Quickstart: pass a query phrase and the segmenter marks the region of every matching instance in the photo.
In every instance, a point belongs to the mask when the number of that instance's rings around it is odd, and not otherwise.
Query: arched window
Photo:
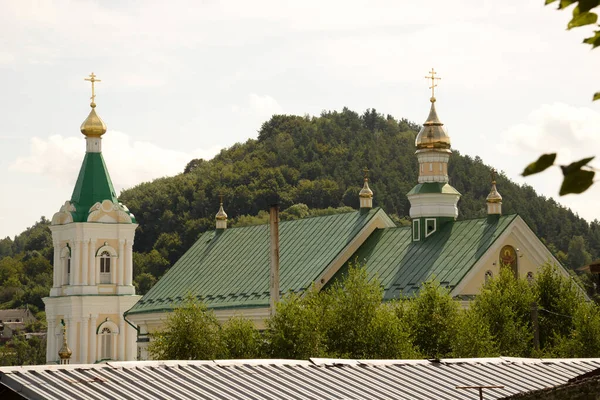
[[[111,254],[107,251],[103,251],[100,255],[100,283],[111,283]]]
[[[65,285],[69,285],[70,281],[71,265],[71,251],[69,247],[70,246],[66,246],[62,249],[61,253],[61,257],[63,265],[63,271],[64,271],[62,279],[62,284]]]
[[[104,327],[101,331],[100,336],[101,349],[100,360],[107,360],[112,359],[112,332],[110,328]]]
[[[485,279],[484,283],[486,284],[493,278],[493,274],[491,270],[487,270],[485,274]]]

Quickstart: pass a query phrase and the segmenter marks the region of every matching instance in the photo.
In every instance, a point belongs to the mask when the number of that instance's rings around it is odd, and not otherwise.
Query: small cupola
[[[224,210],[223,205],[223,197],[224,196],[220,195],[220,207],[215,217],[216,221],[216,229],[219,230],[223,230],[227,228],[227,219],[228,217]]]
[[[63,327],[63,342],[62,346],[59,350],[58,353],[60,360],[60,364],[69,364],[72,353],[72,350],[68,347],[67,343],[66,326],[64,322],[64,320],[61,320]]]
[[[487,208],[487,215],[495,215],[500,216],[502,213],[502,197],[498,191],[496,187],[496,176],[497,172],[493,167],[491,171],[492,181],[492,186],[490,192],[486,198]]]
[[[363,188],[359,191],[360,209],[363,210],[367,210],[373,208],[373,192],[370,188],[368,182],[368,172],[370,171],[366,168],[363,170],[364,174],[364,179]]]

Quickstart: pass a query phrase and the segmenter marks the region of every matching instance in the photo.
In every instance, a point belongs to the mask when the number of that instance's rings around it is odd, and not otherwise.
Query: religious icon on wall
[[[509,245],[505,245],[500,251],[499,260],[501,266],[510,267],[516,277],[518,277],[518,262],[517,253],[514,247]]]

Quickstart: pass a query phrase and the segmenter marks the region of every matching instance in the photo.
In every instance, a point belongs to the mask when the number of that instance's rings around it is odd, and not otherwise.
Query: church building
[[[135,360],[136,342],[136,330],[124,320],[123,313],[134,306],[141,296],[136,296],[132,280],[132,248],[137,225],[135,218],[124,205],[119,203],[101,152],[102,136],[106,131],[106,126],[96,112],[94,84],[99,81],[93,73],[87,79],[92,85],[91,110],[80,129],[86,140],[86,152],[72,196],[51,219],[51,229],[54,249],[53,270],[53,283],[49,296],[43,299],[46,307],[47,329],[47,363],[59,363],[59,352],[63,347],[71,351],[70,363],[93,363],[105,360]]]
[[[457,205],[461,195],[448,181],[448,165],[451,153],[450,136],[437,114],[434,94],[435,72],[431,70],[432,93],[429,115],[416,139],[416,157],[419,167],[418,183],[409,193],[411,226],[396,226],[383,209],[373,207],[374,195],[365,172],[363,187],[359,194],[360,209],[353,212],[279,222],[276,213],[272,213],[271,224],[229,228],[223,201],[215,217],[215,230],[204,233],[155,285],[140,299],[132,284],[132,247],[137,224],[134,216],[118,201],[101,152],[101,139],[107,128],[95,111],[94,74],[88,79],[92,84],[92,110],[80,128],[86,139],[87,150],[72,196],[53,217],[51,228],[54,245],[54,281],[49,297],[44,298],[48,324],[47,363],[60,362],[91,363],[113,360],[146,360],[150,334],[163,326],[169,312],[183,304],[190,293],[206,303],[222,322],[237,314],[249,318],[261,329],[272,312],[274,299],[289,292],[301,293],[313,285],[321,289],[343,276],[351,264],[365,265],[370,278],[379,278],[384,290],[384,301],[414,295],[424,282],[434,277],[458,300],[467,301],[477,295],[486,280],[498,274],[501,266],[509,266],[517,277],[533,279],[535,272],[544,263],[560,264],[519,215],[502,215],[502,198],[497,189],[493,171],[487,203],[487,217],[459,221]]]
[[[314,284],[319,290],[342,276],[351,264],[365,265],[370,278],[378,277],[384,289],[384,301],[414,295],[423,283],[433,277],[450,290],[454,299],[467,301],[477,295],[486,280],[498,274],[501,266],[509,266],[516,276],[533,279],[537,269],[546,262],[561,265],[519,215],[502,215],[502,198],[497,189],[493,170],[490,193],[487,198],[487,217],[459,221],[457,203],[462,195],[449,184],[448,165],[451,152],[451,140],[437,113],[433,90],[436,77],[431,70],[432,94],[429,115],[416,139],[416,153],[419,169],[418,183],[409,193],[411,226],[398,228],[382,209],[373,207],[373,194],[365,174],[363,189],[359,192],[360,210],[341,214],[278,222],[279,238],[276,242],[275,254],[279,252],[279,296],[290,292],[303,292]],[[138,355],[146,360],[149,334],[163,326],[167,314],[185,301],[187,294],[192,293],[211,307],[222,322],[237,314],[249,318],[261,329],[272,311],[273,286],[270,274],[274,251],[269,225],[228,228],[226,215],[222,203],[216,218],[216,230],[204,233],[196,242],[125,316],[138,327]]]

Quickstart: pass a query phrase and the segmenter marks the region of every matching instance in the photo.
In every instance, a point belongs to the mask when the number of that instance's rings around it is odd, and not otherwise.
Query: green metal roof
[[[425,240],[413,242],[411,227],[376,229],[351,258],[350,262],[364,262],[370,278],[377,276],[384,288],[384,299],[388,300],[411,295],[418,291],[422,283],[433,277],[446,287],[452,289],[458,284],[518,215],[501,216],[497,221],[485,218],[460,221],[443,225],[441,229]],[[341,268],[330,282],[343,276],[347,272],[348,264]]]
[[[102,155],[101,153],[95,153],[87,152],[83,161],[75,187],[71,199],[71,204],[72,202],[77,211],[72,213],[74,222],[83,222],[87,221],[89,209],[96,203],[105,200],[110,200],[114,203],[118,203],[117,197],[111,180]]]
[[[416,185],[407,195],[416,194],[434,193],[455,194],[461,194],[457,190],[448,183],[436,182],[427,182],[425,183],[421,183]]]
[[[253,226],[227,229],[220,232],[206,232],[198,240],[126,315],[165,311],[178,306],[190,293],[203,299],[210,308],[265,307],[269,305],[270,241],[268,225]],[[347,213],[280,222],[280,292],[301,291],[308,288],[311,284],[381,209],[377,208],[366,212],[355,211]]]

